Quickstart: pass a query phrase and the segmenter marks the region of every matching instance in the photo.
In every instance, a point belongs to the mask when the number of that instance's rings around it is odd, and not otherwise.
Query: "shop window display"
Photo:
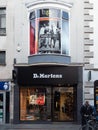
[[[63,54],[68,56],[70,55],[69,48],[70,47],[69,44],[69,13],[64,11],[60,9],[46,8],[42,9],[37,9],[30,12],[30,45],[30,55],[35,54]]]
[[[42,87],[43,88],[39,87],[40,88],[34,87],[20,87],[20,120],[23,121],[29,120],[34,121],[68,121],[73,121],[74,119],[73,114],[74,116],[74,87],[44,87],[46,88]]]
[[[47,106],[48,104],[46,98],[47,94],[46,96],[46,89],[44,88],[20,88],[20,120],[48,120],[49,112],[47,110]]]

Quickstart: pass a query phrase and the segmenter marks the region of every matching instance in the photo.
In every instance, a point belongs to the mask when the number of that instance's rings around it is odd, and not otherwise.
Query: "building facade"
[[[0,63],[0,98],[2,102],[0,104],[0,123],[6,123],[10,122],[17,123],[33,123],[37,122],[43,123],[56,121],[75,122],[80,122],[80,108],[82,104],[85,100],[89,100],[92,105],[96,104],[94,91],[98,91],[93,88],[97,88],[97,77],[98,73],[97,68],[97,39],[96,35],[97,33],[97,29],[94,29],[97,21],[97,17],[93,17],[93,15],[97,16],[96,11],[92,8],[96,7],[96,3],[89,0],[80,1],[68,0],[63,1],[51,0],[40,1],[30,0],[17,0],[17,2],[10,0],[1,0],[0,7]],[[97,92],[96,95],[97,98]]]

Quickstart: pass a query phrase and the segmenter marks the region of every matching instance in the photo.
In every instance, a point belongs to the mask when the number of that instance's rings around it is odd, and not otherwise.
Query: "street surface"
[[[50,124],[2,124],[4,125],[0,124],[0,130],[79,130],[80,125],[75,124],[71,123],[54,123]]]

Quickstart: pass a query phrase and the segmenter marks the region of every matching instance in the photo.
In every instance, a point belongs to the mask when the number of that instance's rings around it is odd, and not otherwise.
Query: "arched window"
[[[69,13],[61,9],[48,8],[45,8],[41,9],[36,9],[31,12],[30,13],[30,18],[29,16],[30,22],[30,55],[37,54],[63,54],[69,56]]]

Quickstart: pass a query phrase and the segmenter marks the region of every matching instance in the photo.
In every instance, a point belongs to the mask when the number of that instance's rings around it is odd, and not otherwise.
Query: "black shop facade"
[[[14,67],[13,76],[15,85],[14,88],[14,117],[13,122],[16,123],[40,123],[59,122],[79,122],[79,117],[79,112],[82,101],[82,66],[74,66],[54,65],[45,65],[41,64],[43,65],[15,65]]]

